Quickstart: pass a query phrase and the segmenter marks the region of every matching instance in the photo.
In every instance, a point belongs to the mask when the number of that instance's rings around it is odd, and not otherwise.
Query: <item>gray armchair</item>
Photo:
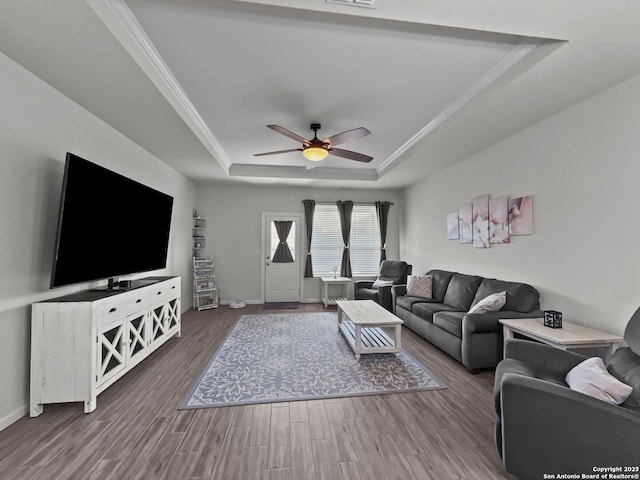
[[[394,303],[392,299],[392,286],[397,285],[405,285],[407,282],[407,276],[411,274],[412,270],[412,266],[403,261],[385,260],[381,262],[378,280],[391,282],[391,284],[374,288],[374,281],[362,280],[354,282],[354,299],[359,300],[369,299],[374,301],[393,313]]]
[[[624,338],[629,347],[619,348],[607,362],[608,372],[634,389],[630,397],[620,406],[607,403],[570,389],[565,381],[566,373],[587,357],[530,341],[513,339],[506,344],[505,359],[500,362],[496,369],[494,389],[497,418],[496,425],[496,445],[506,470],[520,479],[541,479],[545,473],[594,474],[594,467],[619,466],[637,467],[640,456],[638,445],[640,434],[640,309],[638,308],[626,326]]]

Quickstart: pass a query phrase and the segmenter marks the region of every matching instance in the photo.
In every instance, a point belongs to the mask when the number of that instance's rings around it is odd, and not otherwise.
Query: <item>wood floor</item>
[[[514,479],[505,473],[493,443],[492,371],[471,375],[458,363],[403,327],[403,346],[434,373],[448,388],[443,390],[285,403],[177,411],[178,406],[234,323],[243,314],[262,313],[262,306],[250,305],[239,311],[226,307],[200,312],[190,311],[183,315],[182,338],[171,340],[98,397],[97,411],[84,415],[81,403],[46,405],[40,418],[23,418],[0,433],[0,478],[4,480],[107,479],[128,480],[144,479],[189,480],[238,479],[334,480],[409,479]],[[322,305],[303,304],[298,311],[322,311]],[[293,310],[270,310],[265,313],[289,313]]]

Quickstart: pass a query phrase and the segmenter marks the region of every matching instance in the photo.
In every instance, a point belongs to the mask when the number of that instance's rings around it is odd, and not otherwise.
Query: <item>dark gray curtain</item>
[[[336,202],[339,214],[342,235],[344,247],[340,272],[340,276],[350,278],[352,277],[352,272],[350,258],[350,251],[349,246],[351,225],[351,221],[353,206],[353,201],[338,201]]]
[[[389,202],[381,202],[377,201],[375,203],[380,232],[381,246],[380,259],[381,261],[386,260],[386,244],[387,226],[387,222],[388,214],[391,203]]]
[[[307,252],[304,278],[313,278],[313,272],[311,251],[311,246],[313,227],[313,219],[315,207],[315,201],[307,199],[303,201],[305,215],[306,235]]]
[[[294,260],[287,243],[287,240],[293,221],[274,221],[274,225],[279,239],[279,243],[273,255],[272,262],[277,263],[292,263]]]

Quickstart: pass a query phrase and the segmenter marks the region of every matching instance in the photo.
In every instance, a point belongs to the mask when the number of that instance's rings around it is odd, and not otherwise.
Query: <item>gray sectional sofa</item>
[[[405,285],[394,286],[392,292],[394,300],[394,313],[404,321],[407,327],[462,363],[466,369],[472,372],[495,367],[503,357],[503,342],[502,327],[498,319],[507,318],[541,317],[542,313],[539,309],[539,292],[529,284],[512,282],[442,270],[431,270],[425,274],[433,276],[432,291],[432,298],[407,296]],[[468,314],[469,309],[490,294],[507,291],[506,303],[500,311]]]

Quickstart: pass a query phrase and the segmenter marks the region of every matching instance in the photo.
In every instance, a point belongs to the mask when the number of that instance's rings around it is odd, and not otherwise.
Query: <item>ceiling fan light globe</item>
[[[324,148],[311,146],[304,149],[302,154],[310,161],[320,161],[326,158],[329,152]]]

